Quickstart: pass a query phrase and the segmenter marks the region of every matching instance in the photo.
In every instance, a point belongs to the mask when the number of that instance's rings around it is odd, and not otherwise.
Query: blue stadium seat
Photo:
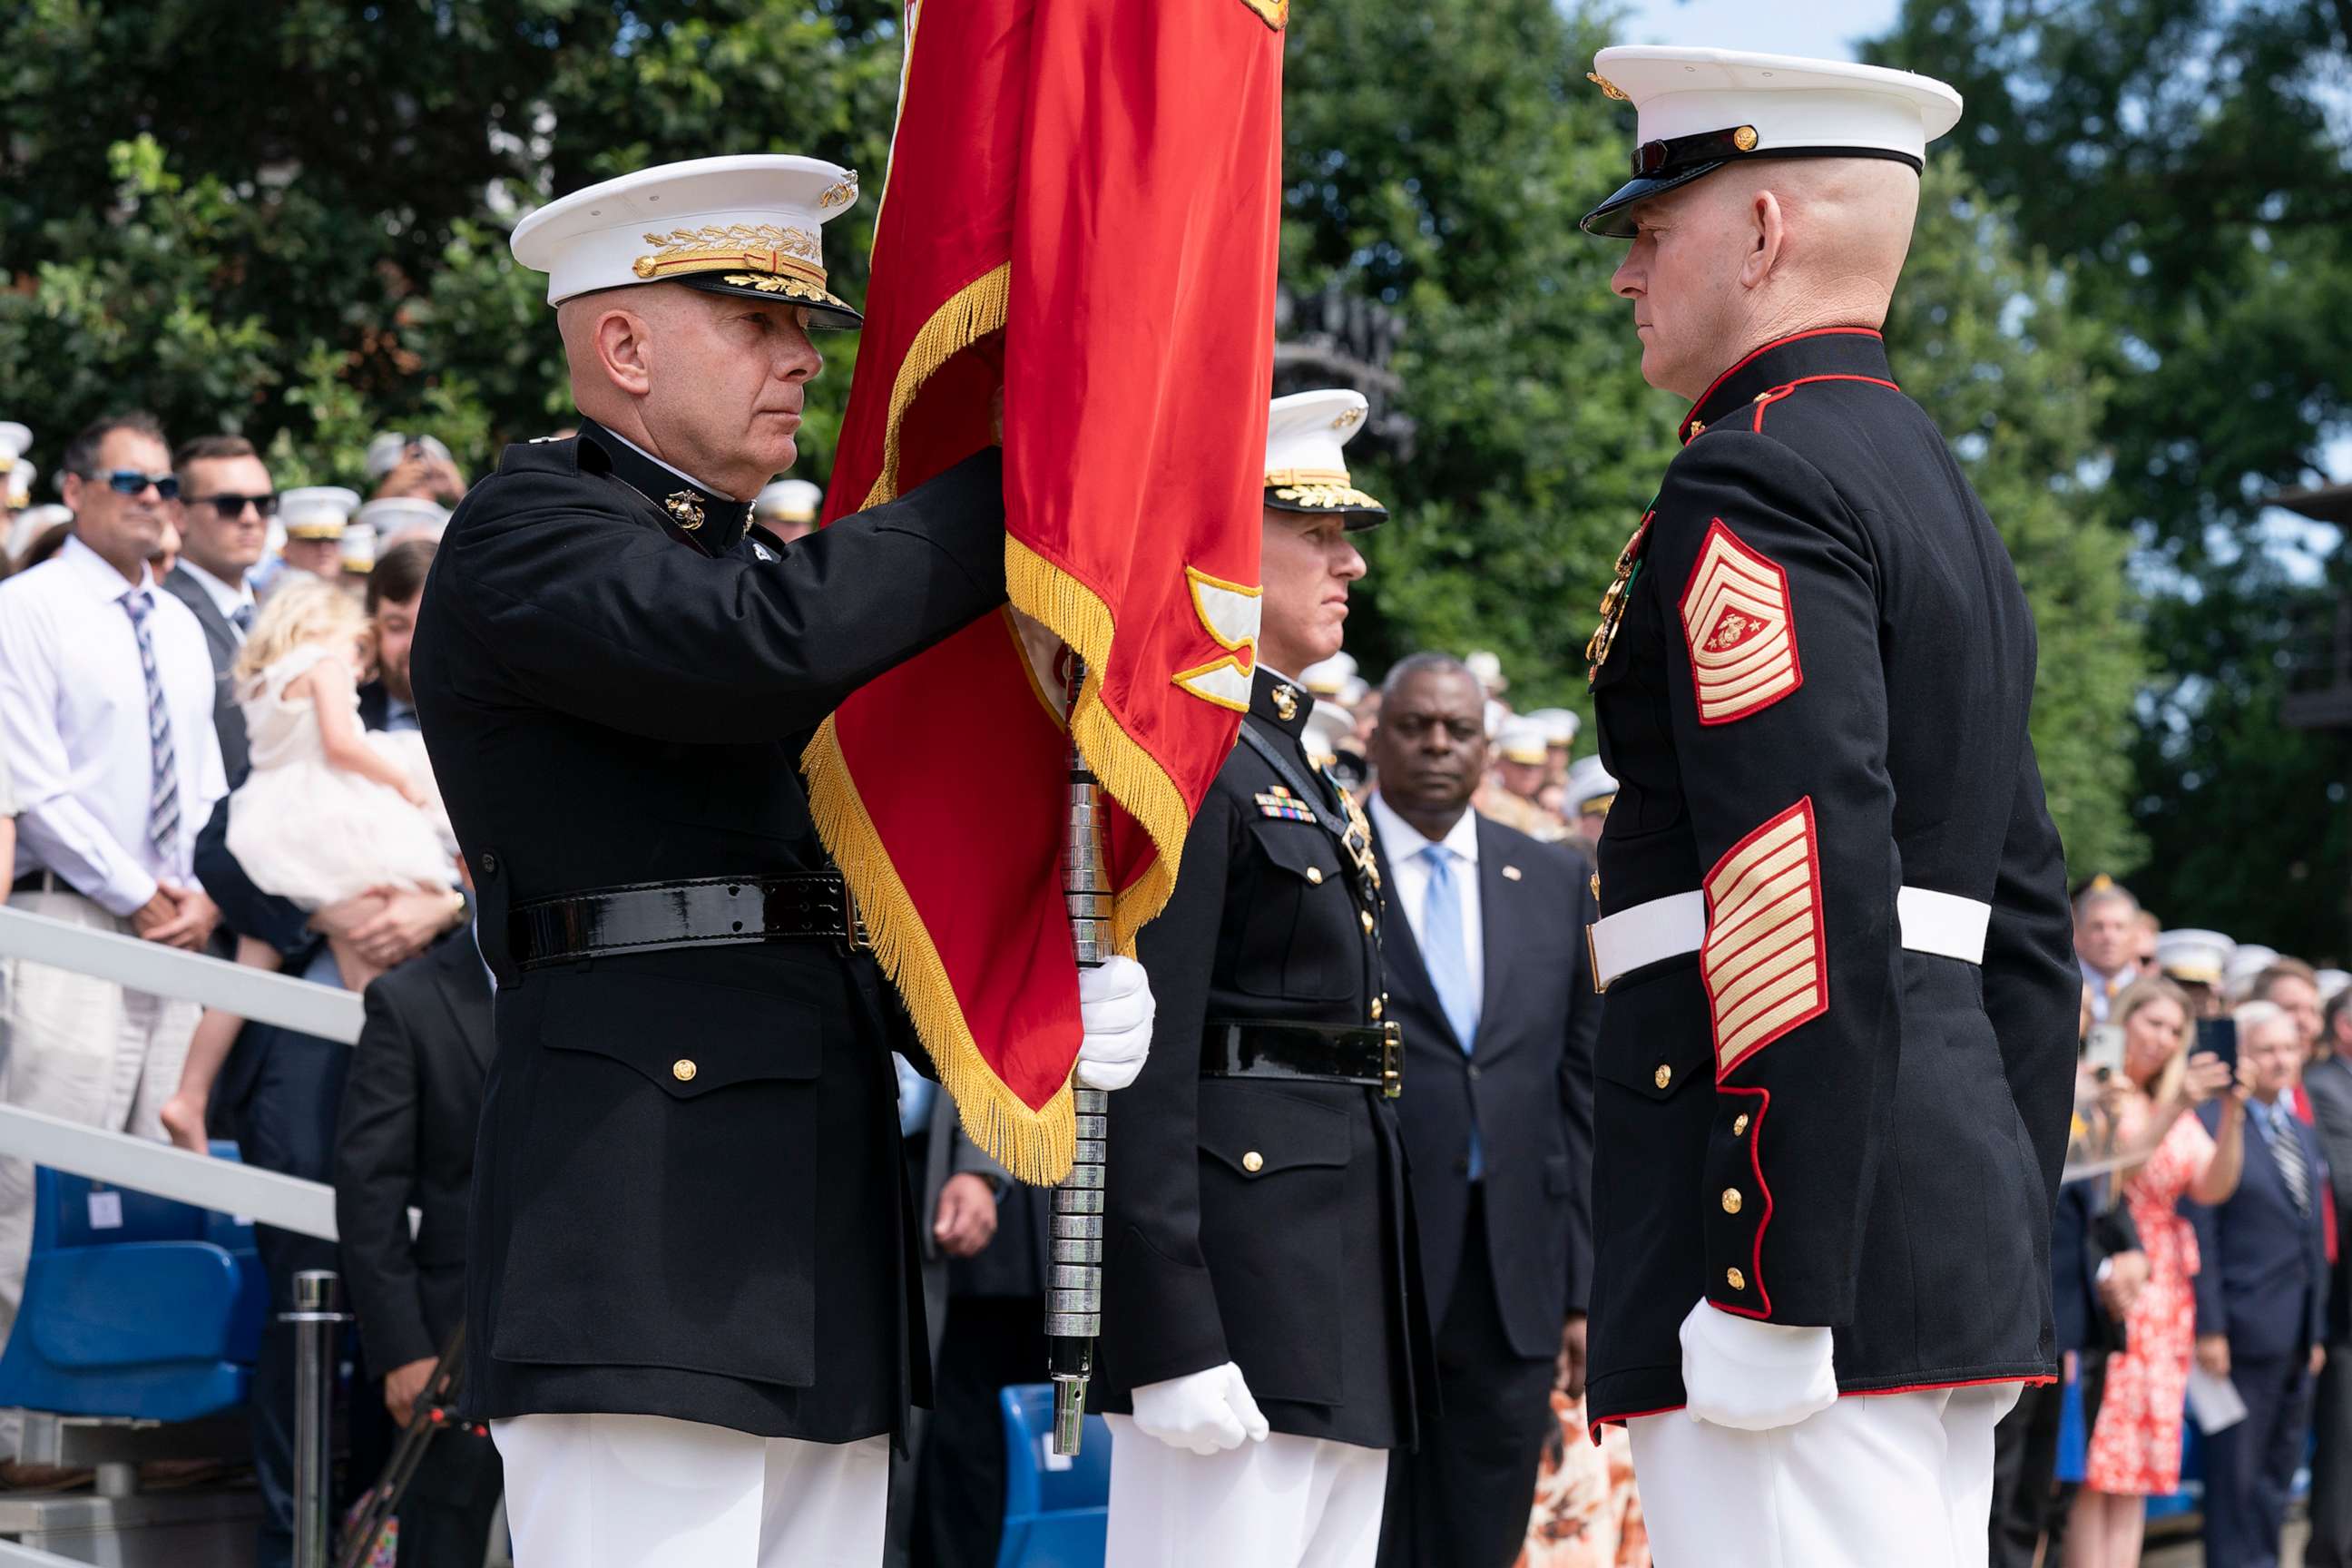
[[[999,1394],[1006,1456],[1005,1517],[997,1568],[1102,1568],[1106,1553],[1111,1434],[1100,1416],[1087,1417],[1078,1456],[1066,1460],[1050,1454],[1054,1399],[1050,1384],[1005,1386]]]
[[[71,1415],[180,1422],[243,1405],[269,1298],[249,1225],[183,1204],[43,1168],[37,1172],[35,1227],[20,1313],[0,1361],[0,1405]],[[234,1144],[215,1144],[215,1156],[236,1159]]]

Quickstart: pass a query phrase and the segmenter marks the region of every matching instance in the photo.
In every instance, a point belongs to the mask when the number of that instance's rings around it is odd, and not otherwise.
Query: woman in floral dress
[[[2149,1276],[2126,1318],[2126,1347],[2108,1359],[2104,1393],[2066,1538],[2069,1568],[2134,1568],[2140,1563],[2146,1498],[2178,1489],[2186,1385],[2195,1341],[2193,1280],[2200,1266],[2194,1234],[2175,1205],[2182,1198],[2208,1205],[2227,1201],[2237,1187],[2242,1163],[2245,1087],[2210,1052],[2189,1056],[2191,1010],[2186,994],[2168,981],[2146,978],[2116,997],[2110,1016],[2126,1030],[2126,1055],[2123,1079],[2110,1083],[2109,1100],[2118,1149],[2147,1151],[2143,1161],[2116,1178],[2148,1259]],[[2217,1138],[2188,1111],[2215,1095],[2226,1095]]]

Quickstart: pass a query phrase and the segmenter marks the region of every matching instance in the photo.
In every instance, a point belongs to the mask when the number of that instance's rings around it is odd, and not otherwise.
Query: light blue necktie
[[[147,836],[155,851],[168,862],[175,858],[180,816],[175,755],[169,714],[147,617],[153,611],[152,602],[144,590],[136,589],[124,593],[119,600],[131,620],[147,698],[147,724],[151,743],[151,785]]]
[[[1468,973],[1460,893],[1453,874],[1454,853],[1443,844],[1432,844],[1419,853],[1430,870],[1418,940],[1439,1003],[1466,1057],[1472,1053],[1480,1016],[1481,1000]],[[1483,1153],[1474,1117],[1469,1156],[1469,1176],[1475,1181],[1483,1177]]]
[[[914,1069],[900,1054],[893,1052],[893,1063],[898,1081],[899,1121],[902,1136],[911,1137],[928,1128],[931,1109],[938,1086]]]

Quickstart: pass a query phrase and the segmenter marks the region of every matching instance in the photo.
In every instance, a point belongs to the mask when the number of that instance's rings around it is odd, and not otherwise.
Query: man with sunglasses
[[[63,495],[74,512],[73,533],[52,560],[0,584],[0,744],[14,773],[20,811],[11,904],[44,916],[193,951],[205,946],[218,914],[192,871],[195,836],[227,786],[212,721],[215,685],[201,625],[183,603],[157,589],[146,563],[161,542],[179,492],[163,429],[151,415],[128,413],[99,420],[67,447]],[[176,1085],[198,1008],[82,974],[19,962],[11,965],[10,1036],[0,1100],[78,1121],[162,1139],[158,1110]],[[30,1221],[30,1166],[0,1161],[0,1329],[14,1321]]]
[[[215,724],[230,787],[241,783],[249,766],[243,710],[235,698],[230,671],[257,609],[249,576],[266,551],[269,520],[277,510],[278,500],[268,470],[246,437],[215,434],[184,444],[174,462],[182,498],[181,559],[161,585],[190,609],[203,627],[216,681]]]

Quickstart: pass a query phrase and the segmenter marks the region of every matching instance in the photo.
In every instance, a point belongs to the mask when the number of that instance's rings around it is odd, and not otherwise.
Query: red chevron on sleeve
[[[1794,635],[1792,605],[1786,572],[1739,540],[1718,518],[1712,522],[1679,603],[1691,665],[1700,723],[1723,724],[1755,713],[1799,689],[1803,679]]]

